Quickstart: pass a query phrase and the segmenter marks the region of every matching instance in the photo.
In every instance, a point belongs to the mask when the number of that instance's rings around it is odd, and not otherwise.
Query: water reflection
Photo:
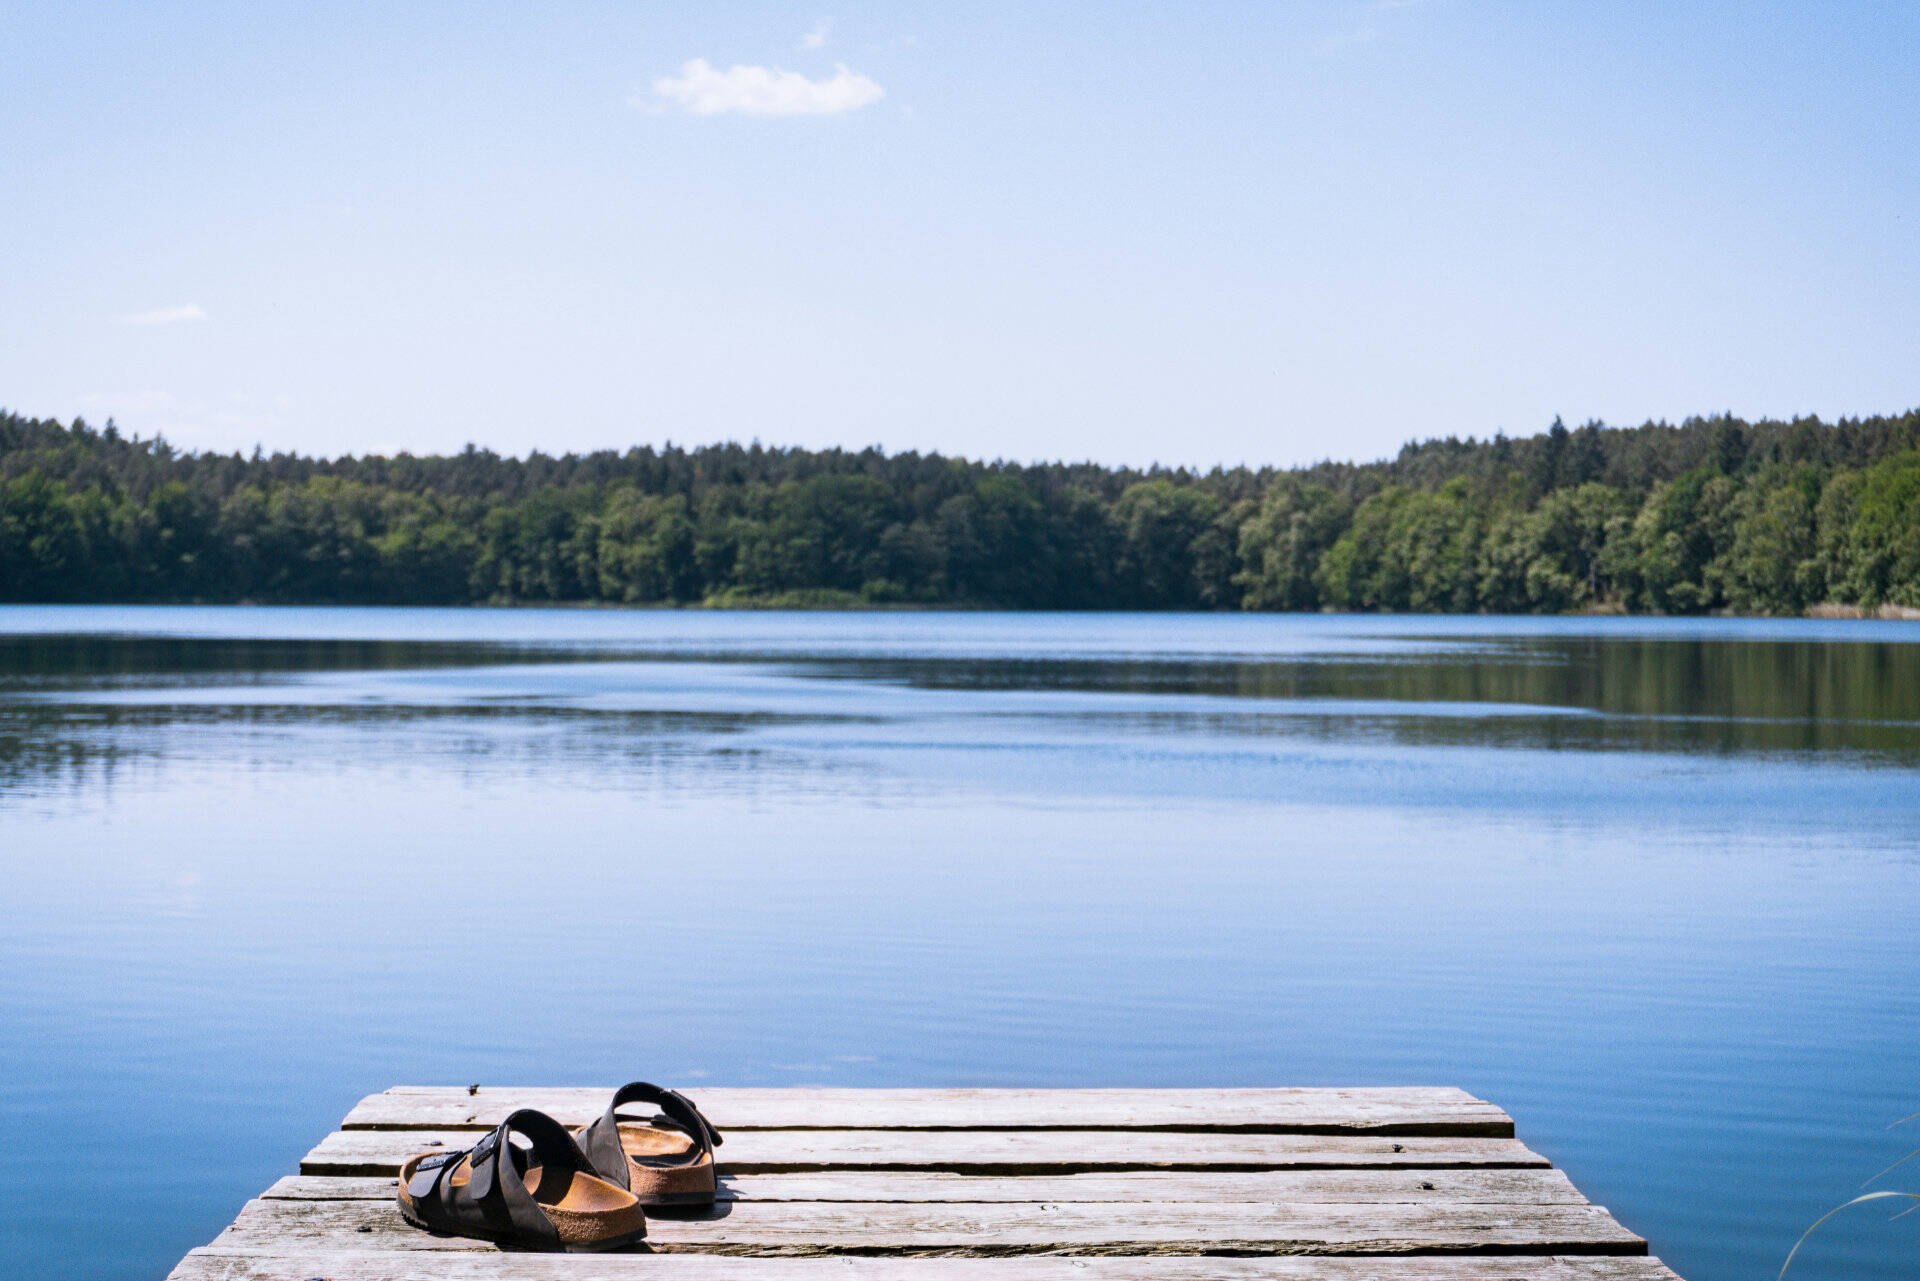
[[[385,671],[497,663],[525,659],[564,660],[576,652],[566,648],[543,650],[525,646],[397,640],[246,638],[215,638],[79,633],[0,634],[0,692],[41,688],[110,687],[121,680],[149,683],[188,681],[216,677],[238,680],[291,673],[356,670]],[[5,609],[0,606],[0,627],[4,627]]]
[[[1153,736],[1164,744],[1225,739],[1609,753],[1630,751],[1833,760],[1908,769],[1920,764],[1920,645],[1877,641],[1531,634],[1367,635],[1347,653],[1323,632],[1321,652],[1270,658],[1192,653],[1131,658],[984,653],[962,645],[955,654],[890,654],[884,636],[823,657],[802,641],[746,650],[593,640],[532,642],[142,636],[85,634],[0,635],[0,787],[111,775],[113,762],[156,752],[164,727],[360,725],[371,734],[464,720],[553,724],[565,742],[657,741],[681,751],[719,735],[893,722],[909,738],[927,718],[981,723],[980,734],[1000,733]],[[490,751],[488,731],[478,725],[457,751]]]

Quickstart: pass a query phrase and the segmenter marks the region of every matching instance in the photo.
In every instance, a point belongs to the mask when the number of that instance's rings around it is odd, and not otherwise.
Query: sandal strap
[[[431,1230],[450,1231],[457,1225],[450,1209],[450,1201],[446,1187],[448,1176],[469,1154],[456,1149],[428,1154],[420,1159],[407,1186],[407,1191],[417,1212]]]
[[[569,1179],[577,1172],[591,1172],[589,1164],[565,1128],[544,1113],[529,1109],[516,1110],[466,1153],[436,1153],[422,1160],[407,1189],[430,1227],[454,1232],[463,1227],[482,1228],[497,1234],[511,1234],[514,1244],[557,1250],[562,1244],[559,1232],[524,1181],[524,1172],[536,1166],[542,1169],[541,1184]],[[454,1184],[448,1175],[464,1161],[470,1172],[465,1184]],[[531,1144],[526,1154],[510,1141],[513,1133],[521,1134]]]
[[[523,1243],[554,1250],[562,1246],[561,1235],[521,1175],[526,1168],[540,1166],[542,1186],[562,1184],[579,1172],[589,1172],[588,1163],[566,1129],[548,1115],[535,1109],[520,1109],[509,1115],[481,1146],[493,1142],[493,1149],[476,1169],[469,1185],[476,1202],[490,1219],[502,1210]],[[524,1159],[509,1141],[511,1133],[519,1133],[529,1140],[530,1152]]]
[[[577,1142],[596,1173],[619,1184],[622,1188],[631,1188],[628,1161],[620,1141],[617,1111],[628,1103],[652,1103],[660,1109],[662,1116],[652,1119],[655,1124],[666,1122],[668,1128],[681,1129],[696,1141],[688,1160],[696,1160],[702,1152],[709,1153],[725,1140],[692,1102],[679,1092],[636,1080],[616,1090],[604,1114],[579,1133]]]

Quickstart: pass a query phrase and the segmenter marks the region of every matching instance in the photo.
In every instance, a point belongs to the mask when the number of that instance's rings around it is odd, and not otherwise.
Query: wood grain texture
[[[1512,1136],[1514,1124],[1504,1111],[1461,1090],[1441,1086],[1364,1089],[1074,1090],[1040,1089],[698,1089],[685,1091],[723,1132],[754,1129],[1073,1129],[1179,1130],[1272,1133]],[[574,1127],[601,1115],[612,1088],[428,1087],[398,1087],[363,1099],[343,1120],[343,1129],[489,1129],[517,1107],[535,1107]]]
[[[653,1251],[773,1255],[907,1253],[986,1257],[1019,1254],[1210,1253],[1257,1254],[1557,1253],[1644,1254],[1646,1242],[1591,1205],[1403,1204],[1154,1203],[1136,1210],[1078,1203],[949,1203],[741,1202],[723,1205],[710,1217],[650,1221],[648,1244]],[[267,1249],[300,1243],[332,1248],[374,1248],[414,1252],[496,1251],[494,1246],[467,1238],[436,1236],[408,1225],[386,1202],[263,1200],[250,1201],[216,1243]]]
[[[192,1251],[170,1276],[169,1281],[503,1281],[1679,1281],[1659,1260],[1648,1257],[1588,1256],[1476,1257],[1301,1256],[1213,1257],[1176,1256],[1024,1257],[993,1259],[868,1257],[748,1259],[690,1254],[550,1255],[496,1252],[405,1254],[390,1251],[295,1248],[270,1254],[213,1246]]]
[[[987,1131],[735,1131],[717,1152],[724,1173],[794,1173],[827,1170],[908,1170],[1005,1175],[1135,1170],[1248,1171],[1319,1167],[1547,1167],[1550,1163],[1512,1138],[1367,1137],[1269,1134],[1021,1130]],[[333,1176],[393,1174],[408,1157],[437,1145],[464,1149],[476,1140],[472,1130],[427,1131],[343,1130],[331,1133],[301,1160],[300,1173]]]
[[[728,1176],[721,1180],[720,1200],[890,1202],[1080,1202],[1087,1203],[1222,1202],[1336,1203],[1585,1204],[1585,1200],[1561,1171],[1549,1169],[1481,1170],[1424,1170],[1378,1169],[1216,1173],[1159,1172],[989,1178],[949,1173],[889,1172],[835,1172]],[[394,1178],[287,1176],[263,1193],[261,1199],[391,1201],[396,1193]]]

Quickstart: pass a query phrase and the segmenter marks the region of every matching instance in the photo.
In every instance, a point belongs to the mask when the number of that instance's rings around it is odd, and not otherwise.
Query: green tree
[[[481,522],[473,586],[485,599],[559,601],[590,599],[598,594],[599,576],[594,560],[599,530],[593,512],[596,496],[587,490],[539,489],[520,501],[490,509]]]
[[[1870,607],[1885,603],[1920,609],[1920,451],[1906,451],[1884,459],[1860,472],[1836,476],[1819,503],[1819,556],[1839,598]]]
[[[1314,610],[1323,602],[1314,578],[1322,557],[1346,527],[1352,515],[1352,502],[1326,485],[1312,482],[1296,483],[1288,479],[1274,485],[1260,505],[1240,526],[1238,554],[1242,567],[1234,581],[1243,590],[1242,607],[1251,610]]]
[[[1636,579],[1633,604],[1655,613],[1702,613],[1720,603],[1719,583],[1709,569],[1728,542],[1734,483],[1726,476],[1702,466],[1654,488],[1635,517],[1630,532],[1635,551]]]
[[[1327,601],[1337,607],[1364,610],[1432,612],[1470,610],[1478,603],[1473,571],[1482,534],[1465,481],[1455,478],[1436,492],[1389,486],[1374,494],[1355,511],[1352,523],[1322,558],[1316,584]]]
[[[1819,551],[1816,512],[1824,488],[1822,470],[1811,464],[1777,464],[1762,471],[1735,494],[1730,509],[1730,539],[1726,548],[1707,569],[1710,577],[1717,582],[1726,603],[1737,612],[1798,615],[1826,596],[1826,579]]]
[[[450,507],[415,496],[391,495],[384,505],[383,532],[373,540],[379,568],[379,599],[386,603],[457,604],[467,601],[479,554],[479,541],[471,519],[458,501]]]
[[[1139,609],[1190,609],[1202,605],[1202,579],[1196,568],[1197,543],[1212,534],[1213,523],[1221,516],[1225,504],[1208,493],[1161,478],[1129,485],[1114,505],[1114,521],[1120,536],[1118,575],[1126,602]]]
[[[0,591],[7,599],[45,602],[84,599],[84,585],[94,562],[92,540],[66,486],[39,474],[20,477],[0,486]]]
[[[700,578],[695,553],[695,527],[684,495],[648,496],[632,486],[617,486],[609,494],[597,520],[598,538],[595,560],[599,595],[605,599],[626,602],[688,601],[699,597]]]

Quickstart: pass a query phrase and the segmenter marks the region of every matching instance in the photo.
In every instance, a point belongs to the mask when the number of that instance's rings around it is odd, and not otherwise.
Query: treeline
[[[1407,445],[1392,461],[1290,469],[1138,470],[1083,464],[1022,465],[922,455],[724,445],[505,458],[473,447],[453,456],[340,458],[194,453],[101,427],[0,414],[0,601],[411,603],[510,602],[956,604],[1024,608],[1561,612],[1587,609],[1798,614],[1821,602],[1920,607],[1920,412],[1864,419],[1747,423],[1728,416],[1615,430],[1595,423],[1524,438],[1442,439]]]

